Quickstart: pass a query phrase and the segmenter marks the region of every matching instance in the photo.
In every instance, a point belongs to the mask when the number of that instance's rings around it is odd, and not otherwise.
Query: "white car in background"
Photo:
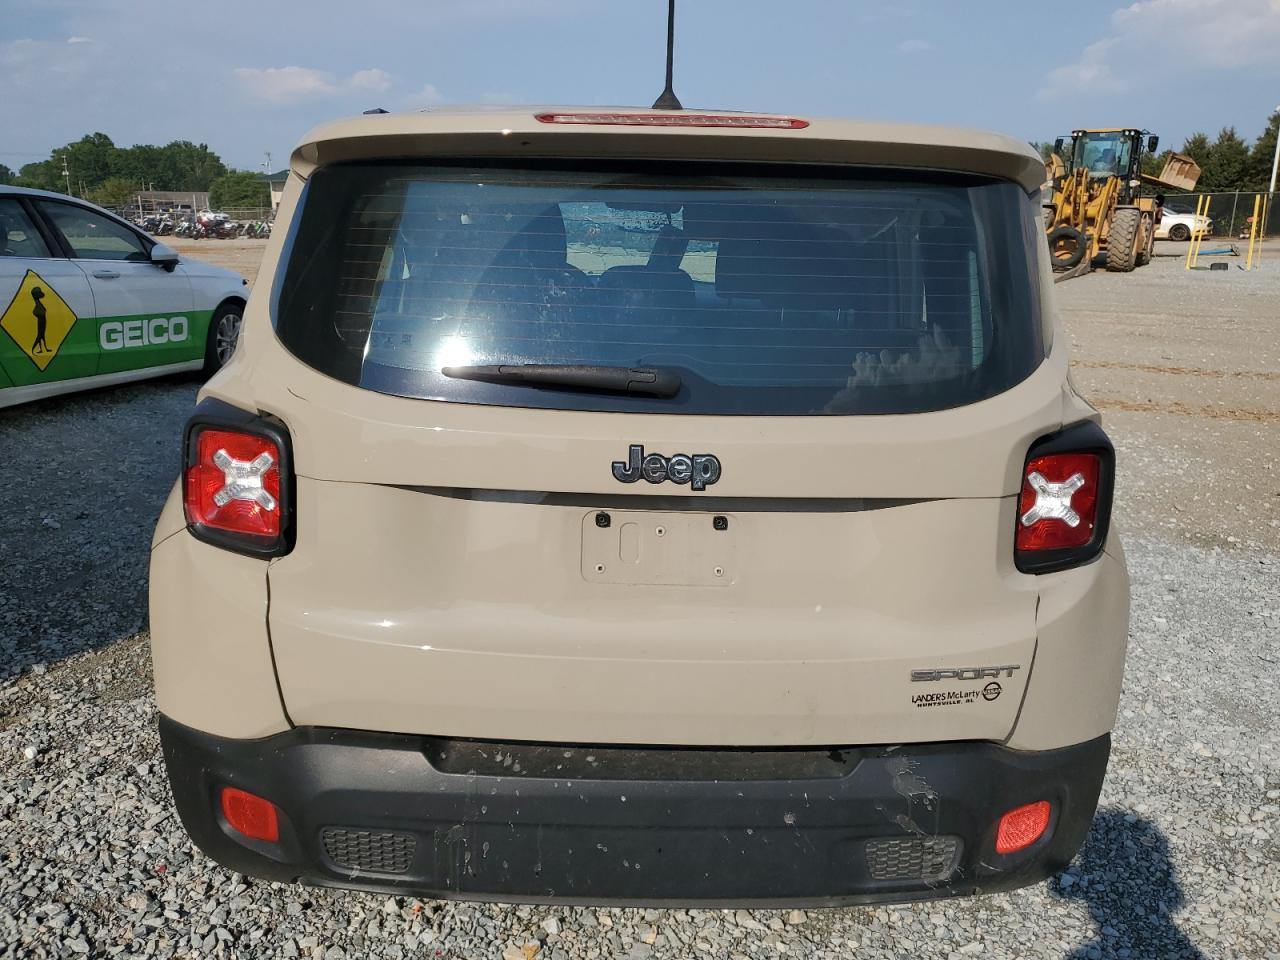
[[[214,372],[229,360],[235,348],[248,292],[246,279],[230,270],[188,259],[126,221],[94,205],[61,194],[0,185],[0,408],[64,393],[187,371]]]
[[[1200,232],[1207,237],[1212,235],[1213,222],[1211,218],[1190,213],[1183,213],[1172,211],[1166,209],[1163,213],[1159,224],[1156,229],[1155,238],[1182,241],[1190,239],[1193,230]]]

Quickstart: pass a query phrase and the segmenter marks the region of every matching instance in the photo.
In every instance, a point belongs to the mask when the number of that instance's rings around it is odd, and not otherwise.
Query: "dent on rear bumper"
[[[1128,574],[1119,537],[1113,532],[1100,559],[1086,566],[1043,576],[1037,618],[1037,643],[1034,662],[1019,717],[1008,745],[1019,750],[1042,750],[1093,739],[1112,730],[1121,693],[1128,634],[1130,589]]]
[[[225,737],[262,737],[289,729],[278,691],[267,629],[267,562],[203,544],[185,532],[185,524],[172,531],[173,513],[183,514],[175,496],[171,496],[160,521],[151,555],[149,594],[151,647],[157,700],[160,711],[180,722]]]
[[[234,870],[266,879],[455,898],[574,903],[656,903],[713,906],[837,905],[998,892],[1037,882],[1068,864],[1092,821],[1109,749],[1108,737],[1054,751],[1022,752],[988,743],[950,743],[881,748],[836,748],[797,763],[784,759],[733,775],[700,750],[608,748],[628,755],[601,775],[593,769],[593,748],[561,745],[501,744],[305,727],[258,741],[232,741],[210,736],[161,718],[161,737],[176,804],[189,834],[209,856]],[[280,843],[241,841],[217,813],[218,789],[229,784],[271,800],[280,808]],[[1021,853],[1001,856],[994,853],[994,834],[1001,813],[1040,799],[1054,804],[1049,832]],[[574,768],[570,777],[516,766],[530,749]],[[518,758],[509,768],[490,756],[449,765],[441,751],[489,750]],[[694,754],[680,759],[673,773],[672,753]],[[927,851],[922,859],[911,861],[912,849]]]

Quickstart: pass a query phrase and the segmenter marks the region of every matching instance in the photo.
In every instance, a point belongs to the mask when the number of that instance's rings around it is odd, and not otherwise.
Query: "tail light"
[[[231,550],[257,556],[278,556],[290,548],[292,487],[289,436],[281,424],[217,401],[205,400],[187,425],[183,477],[183,500],[188,529],[197,539]]]
[[[1103,549],[1109,524],[1114,478],[1114,448],[1098,424],[1087,422],[1067,428],[1032,445],[1025,462],[1018,504],[1015,539],[1015,565],[1023,573],[1044,573],[1076,566],[1094,560]]]
[[[223,815],[229,825],[244,837],[271,843],[279,843],[279,826],[277,808],[270,801],[237,788],[225,787],[221,790],[220,804]]]
[[[1049,825],[1052,811],[1051,804],[1047,801],[1037,801],[1006,812],[998,822],[995,846],[996,853],[1003,855],[1013,853],[1031,846],[1044,834]]]

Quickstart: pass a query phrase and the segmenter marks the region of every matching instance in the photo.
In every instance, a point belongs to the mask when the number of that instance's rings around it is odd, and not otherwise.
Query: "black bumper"
[[[881,748],[779,751],[507,745],[310,727],[251,742],[213,737],[160,717],[161,741],[177,807],[188,833],[205,853],[226,866],[254,877],[436,897],[534,902],[738,906],[829,905],[918,899],[1006,891],[1040,880],[1062,869],[1076,853],[1091,824],[1109,753],[1109,737],[1053,751],[1022,752],[987,743],[953,743]],[[281,811],[279,844],[243,839],[223,820],[216,797],[225,784],[271,799]],[[1003,857],[994,851],[996,823],[1003,812],[1039,800],[1050,800],[1054,812],[1046,834],[1028,849]]]

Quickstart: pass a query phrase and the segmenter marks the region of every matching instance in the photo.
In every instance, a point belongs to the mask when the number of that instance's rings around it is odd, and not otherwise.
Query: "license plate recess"
[[[581,574],[588,582],[681,586],[729,586],[737,576],[737,540],[740,526],[731,515],[704,513],[677,513],[638,511],[593,511],[582,518]]]

